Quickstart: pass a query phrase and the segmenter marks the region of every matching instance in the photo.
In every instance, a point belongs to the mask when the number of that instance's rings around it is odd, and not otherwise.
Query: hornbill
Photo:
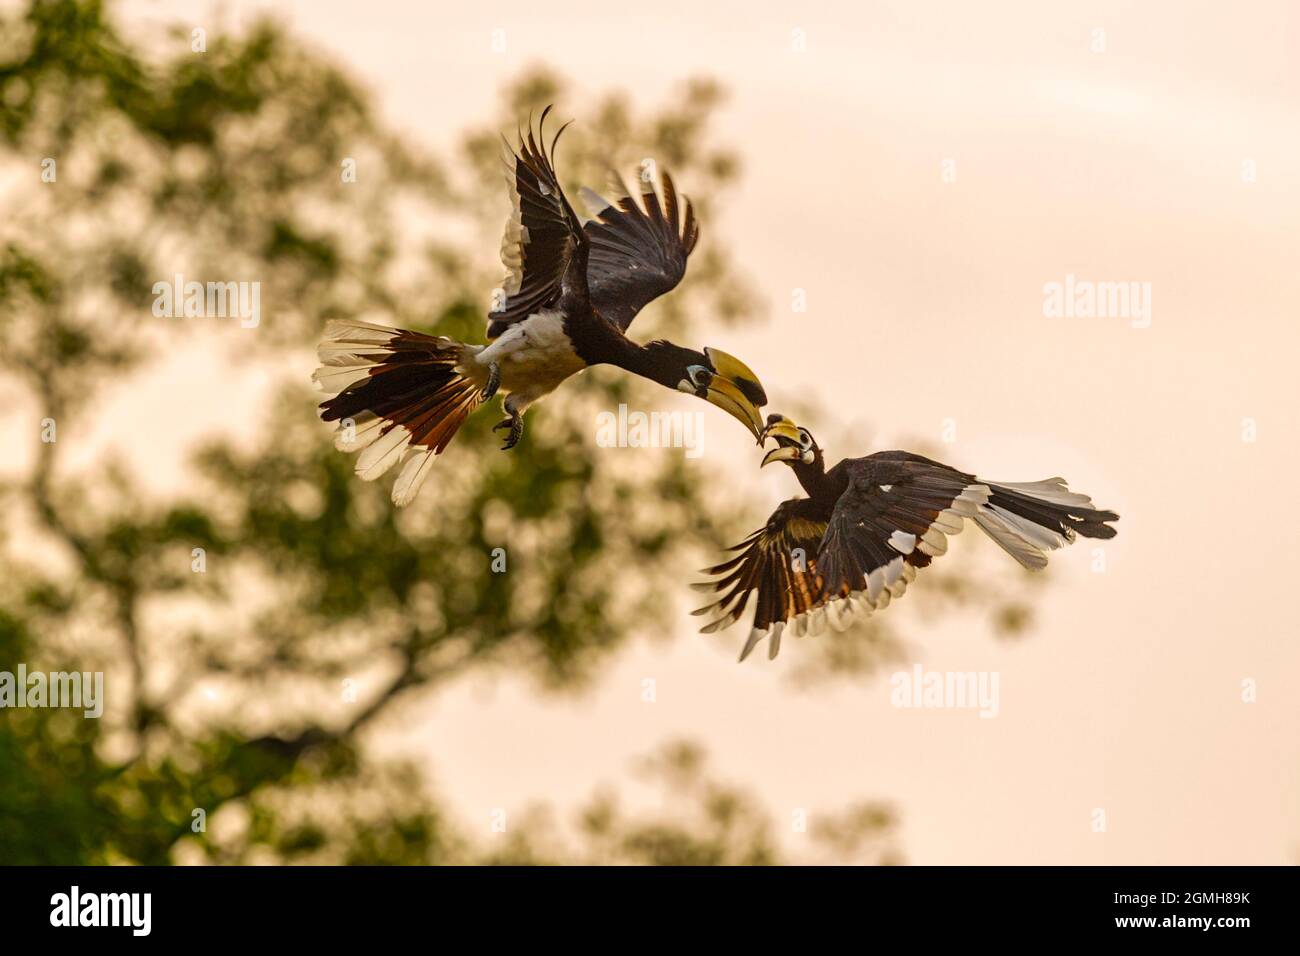
[[[919,455],[903,451],[882,451],[861,458],[845,459],[827,470],[822,450],[810,432],[783,415],[770,415],[759,441],[772,437],[778,446],[766,454],[760,467],[780,460],[792,468],[807,497],[787,499],[772,513],[766,525],[729,550],[737,555],[703,572],[715,578],[693,586],[721,597],[693,613],[719,615],[701,629],[708,634],[737,622],[752,595],[757,594],[752,628],[739,657],[743,661],[763,638],[770,636],[769,657],[776,658],[786,628],[797,635],[822,633],[826,624],[843,631],[857,616],[887,607],[934,557],[947,552],[947,536],[959,533],[968,517],[1023,566],[1033,571],[1047,566],[1046,552],[1069,544],[1078,536],[1107,539],[1115,535],[1116,512],[1095,509],[1089,497],[1070,491],[1061,477],[1025,483],[987,481]]]
[[[516,151],[506,143],[506,162],[513,208],[502,242],[502,259],[509,272],[489,320],[486,346],[358,321],[331,321],[318,351],[322,365],[313,378],[331,397],[319,406],[322,419],[341,422],[335,445],[345,451],[362,450],[355,470],[365,480],[375,479],[401,460],[406,462],[391,492],[397,506],[411,502],[436,456],[443,451],[471,412],[504,388],[507,418],[493,428],[509,430],[503,448],[511,448],[522,438],[524,409],[585,367],[607,363],[718,405],[759,436],[766,397],[758,378],[742,362],[716,349],[692,350],[661,339],[642,346],[625,336],[629,325],[643,306],[677,286],[699,235],[691,201],[678,195],[671,177],[664,171],[660,190],[644,176],[639,205],[628,190],[615,204],[584,188],[581,195],[597,217],[583,225],[566,198],[554,170],[553,155],[563,126],[547,146],[544,135],[547,107],[534,134],[531,122]]]

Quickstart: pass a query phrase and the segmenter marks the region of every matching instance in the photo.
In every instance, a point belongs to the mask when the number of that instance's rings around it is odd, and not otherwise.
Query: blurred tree
[[[792,857],[775,838],[776,825],[761,802],[745,790],[714,780],[707,772],[705,754],[695,743],[680,740],[668,743],[644,761],[640,775],[655,785],[660,797],[657,813],[646,815],[626,811],[613,791],[599,791],[581,811],[569,832],[554,824],[549,813],[540,807],[530,813],[527,826],[511,831],[499,849],[483,858],[483,862],[561,862],[600,865],[765,865],[820,862],[894,864],[900,861],[894,830],[897,821],[892,807],[878,802],[862,802],[836,815],[792,819],[788,824],[802,850]]]
[[[388,505],[386,488],[359,482],[314,415],[314,395],[287,377],[271,414],[245,437],[212,442],[196,459],[204,486],[188,500],[150,501],[138,478],[151,436],[123,428],[140,459],[128,464],[107,455],[78,470],[66,453],[83,442],[105,394],[160,363],[203,349],[226,354],[232,367],[305,355],[328,317],[361,316],[471,340],[482,333],[503,211],[495,132],[565,93],[555,76],[535,71],[507,90],[501,116],[468,135],[444,166],[377,123],[368,95],[336,66],[267,20],[237,35],[126,38],[98,0],[34,0],[25,12],[0,15],[0,128],[6,215],[0,245],[0,367],[30,423],[34,454],[5,483],[0,668],[105,670],[110,693],[102,721],[61,710],[0,710],[0,860],[6,863],[331,862],[778,862],[784,858],[758,801],[706,777],[698,750],[679,744],[655,764],[684,808],[661,820],[625,814],[611,796],[596,798],[570,844],[539,822],[489,852],[457,829],[408,765],[376,759],[361,743],[362,732],[395,701],[483,668],[526,669],[547,689],[581,688],[633,633],[673,632],[687,568],[755,520],[706,499],[682,457],[594,455],[585,421],[642,387],[628,377],[586,375],[552,399],[513,453],[498,454],[488,415],[470,421],[432,488],[401,514]],[[566,140],[561,168],[570,189],[647,156],[661,158],[689,188],[707,224],[716,193],[736,174],[737,158],[706,140],[719,89],[693,82],[670,110],[642,118],[618,95],[589,107]],[[679,334],[696,314],[739,320],[754,302],[720,244],[705,240],[681,289],[639,321],[659,334]],[[155,317],[153,284],[179,275],[259,282],[266,319],[253,331],[223,320]],[[894,861],[889,809],[872,804],[809,827],[823,857]],[[811,643],[834,673],[869,673],[896,640],[872,623],[848,639]],[[506,547],[510,573],[492,573],[491,554]]]

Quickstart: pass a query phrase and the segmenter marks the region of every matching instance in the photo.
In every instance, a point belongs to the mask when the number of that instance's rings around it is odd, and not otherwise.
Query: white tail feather
[[[1031,570],[1039,570],[1046,566],[1047,560],[1043,552],[1027,541],[1013,529],[1009,527],[999,514],[990,510],[983,510],[973,518],[976,523],[989,537],[1022,565]]]

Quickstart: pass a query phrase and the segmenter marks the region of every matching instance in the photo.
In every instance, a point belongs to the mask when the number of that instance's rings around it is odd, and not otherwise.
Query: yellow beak
[[[793,446],[780,446],[767,453],[762,460],[760,467],[763,467],[771,463],[778,461],[793,461],[801,458],[802,452],[800,448]]]
[[[766,393],[754,372],[738,359],[718,349],[704,348],[705,352],[716,373],[707,389],[706,399],[742,422],[760,442],[763,421],[760,409],[767,401]]]
[[[761,435],[763,420],[759,409],[734,382],[719,375],[715,375],[706,390],[706,397],[708,401],[722,409],[745,425],[761,444]]]

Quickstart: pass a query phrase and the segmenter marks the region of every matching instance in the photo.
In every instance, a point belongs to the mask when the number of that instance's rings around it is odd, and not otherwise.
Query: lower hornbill
[[[741,617],[751,596],[757,594],[752,629],[739,657],[743,661],[764,637],[770,637],[769,656],[775,659],[786,627],[796,635],[820,633],[828,625],[843,631],[856,616],[887,607],[934,557],[947,552],[947,536],[957,534],[969,518],[1023,566],[1033,571],[1047,566],[1046,553],[1072,542],[1076,536],[1109,539],[1116,534],[1117,513],[1094,508],[1089,497],[1070,491],[1061,477],[1026,483],[989,482],[909,451],[885,451],[842,461],[827,470],[821,449],[809,431],[783,415],[771,415],[759,439],[773,438],[778,446],[765,455],[761,466],[780,460],[792,468],[807,497],[786,500],[773,512],[765,526],[734,547],[735,557],[703,572],[715,578],[693,587],[721,596],[694,614],[719,614],[701,630],[707,634],[729,626]]]
[[[443,451],[471,412],[504,388],[507,417],[494,428],[509,430],[503,448],[511,448],[522,438],[524,409],[583,368],[611,364],[672,389],[688,392],[729,412],[758,438],[766,396],[759,380],[742,362],[714,348],[696,351],[662,340],[639,345],[624,334],[643,306],[677,286],[698,238],[698,227],[690,200],[678,197],[671,177],[664,171],[660,190],[645,176],[639,205],[629,191],[613,205],[584,187],[581,194],[597,218],[582,224],[562,190],[552,163],[561,128],[547,148],[543,132],[549,106],[534,132],[520,133],[518,151],[506,147],[508,180],[514,208],[502,241],[502,259],[509,272],[489,321],[486,346],[358,321],[331,321],[318,351],[322,365],[313,378],[331,397],[319,406],[322,419],[341,423],[335,445],[344,451],[362,451],[355,470],[364,479],[374,479],[402,460],[406,461],[391,494],[398,506],[413,500],[435,457]]]

